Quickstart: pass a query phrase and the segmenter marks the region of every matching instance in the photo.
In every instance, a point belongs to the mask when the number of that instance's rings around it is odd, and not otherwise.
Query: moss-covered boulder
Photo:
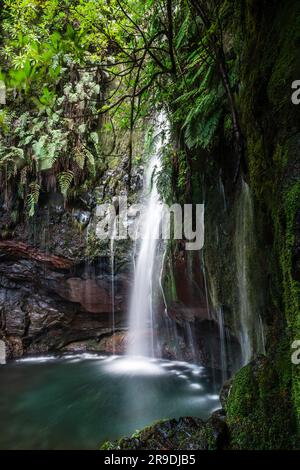
[[[224,448],[227,444],[228,434],[224,414],[222,410],[217,410],[206,422],[198,418],[186,417],[175,420],[176,419],[160,421],[151,426],[147,427],[141,431],[138,431],[129,438],[123,438],[114,442],[106,442],[102,445],[101,450],[215,450]]]
[[[275,449],[291,449],[297,447],[296,429],[295,420],[293,416],[290,390],[291,386],[291,378],[288,372],[290,364],[281,362],[276,357],[272,361],[265,357],[260,357],[241,369],[236,375],[229,388],[225,406],[227,421],[230,432],[230,448],[235,449],[268,450]]]

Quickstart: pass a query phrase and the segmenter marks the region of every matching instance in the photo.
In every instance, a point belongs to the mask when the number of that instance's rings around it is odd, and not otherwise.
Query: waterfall
[[[115,275],[115,271],[114,267],[115,261],[115,240],[117,228],[117,219],[115,216],[114,220],[113,225],[110,242],[110,253],[111,275],[111,293],[112,315],[112,340],[113,354],[115,354],[115,335],[114,337],[115,331],[115,278],[114,280]]]
[[[204,253],[204,249],[202,249],[201,252],[200,256],[203,276],[204,281],[205,295],[207,308],[208,316],[209,320],[211,318],[211,314],[209,302],[209,297],[208,288],[206,271]]]
[[[163,206],[157,189],[156,176],[161,167],[160,156],[162,148],[164,144],[167,130],[167,119],[163,112],[158,115],[154,137],[154,150],[149,162],[144,181],[143,199],[145,202],[145,209],[140,218],[139,228],[140,242],[136,264],[129,313],[129,339],[128,354],[138,356],[154,356],[154,338],[153,331],[154,327],[153,300],[153,283],[155,275],[159,278],[162,259],[157,259],[157,251],[159,243],[159,234],[163,213]]]
[[[248,363],[254,355],[264,352],[264,345],[263,340],[264,336],[261,318],[254,300],[255,296],[251,296],[251,288],[253,288],[249,278],[250,270],[250,260],[251,256],[255,256],[254,209],[250,189],[246,182],[242,181],[242,187],[239,204],[237,212],[235,244],[236,244],[236,273],[238,297],[238,331],[242,353],[242,360],[243,364]]]
[[[223,384],[226,381],[228,373],[227,357],[226,342],[226,334],[225,330],[224,319],[223,308],[219,307],[217,311],[218,324],[219,328],[220,342],[220,356],[221,362],[222,376],[222,380]]]

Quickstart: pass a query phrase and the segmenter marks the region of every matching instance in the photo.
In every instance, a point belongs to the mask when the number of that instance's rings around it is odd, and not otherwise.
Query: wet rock
[[[192,321],[196,318],[205,319],[211,318],[205,293],[205,278],[200,268],[199,270],[199,260],[194,253],[191,254],[183,249],[185,248],[179,244],[178,251],[173,263],[173,271],[174,277],[170,280],[167,272],[166,284],[173,284],[169,287],[176,291],[176,299],[170,299],[168,303],[170,315],[174,318],[178,317],[183,320]]]
[[[91,218],[91,212],[82,210],[75,210],[72,212],[72,216],[82,227],[86,227],[88,224]]]
[[[87,209],[91,210],[95,207],[96,203],[96,199],[97,191],[93,190],[95,191],[88,191],[81,195],[80,200],[85,207]]]
[[[64,298],[72,302],[79,303],[86,311],[95,313],[100,312],[110,312],[112,308],[112,301],[110,293],[110,286],[106,279],[101,283],[94,279],[84,279],[72,277],[67,279],[63,285],[56,287],[58,293]]]
[[[111,345],[108,340],[99,344],[103,337],[111,335],[112,331],[111,311],[112,307],[110,261],[106,258],[87,269],[81,264],[77,265],[71,264],[71,269],[60,269],[68,266],[62,258],[49,256],[39,250],[28,248],[25,255],[23,249],[12,251],[9,244],[9,250],[3,249],[0,258],[0,338],[6,342],[8,357],[18,357],[23,354],[30,353],[42,353],[60,350],[69,344],[79,342],[85,343],[85,350],[91,349],[97,351],[111,351]],[[115,292],[115,328],[121,328],[125,327],[125,313],[127,304],[128,276],[116,275]],[[31,259],[21,259],[28,255]]]
[[[11,335],[22,336],[25,331],[26,322],[25,317],[26,315],[23,309],[23,297],[21,292],[17,290],[11,289],[7,290],[0,290],[0,298],[1,320],[1,330],[5,329]]]
[[[128,336],[126,331],[121,331],[123,332],[117,332],[112,335],[109,335],[104,337],[99,341],[98,350],[107,352],[108,353],[113,354],[111,353],[118,354],[123,354],[125,353],[127,348]]]
[[[213,440],[216,449],[224,449],[227,444],[229,440],[229,435],[227,426],[226,421],[226,415],[224,410],[221,409],[214,412],[211,416],[206,423],[206,426]]]
[[[7,358],[12,358],[10,357],[17,358],[22,357],[24,353],[23,344],[22,340],[20,337],[8,336],[4,338],[3,339],[6,345],[6,348]]]
[[[49,255],[42,251],[22,242],[11,240],[2,240],[0,243],[0,249],[2,253],[6,253],[12,257],[10,258],[25,259],[29,259],[43,263],[48,266],[58,269],[66,269],[70,268],[73,264],[71,260],[67,259],[54,255]]]
[[[197,450],[222,449],[227,445],[228,437],[228,430],[223,412],[215,412],[206,422],[198,418],[186,417],[183,418],[161,421],[136,433],[130,438],[124,438],[114,442],[107,442],[100,448],[112,450],[176,450]]]
[[[231,378],[224,383],[220,392],[220,401],[223,408],[225,408],[227,400],[229,396],[232,385],[233,379]]]

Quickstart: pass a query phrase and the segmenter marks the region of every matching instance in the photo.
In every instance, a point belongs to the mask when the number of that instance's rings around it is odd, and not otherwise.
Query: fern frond
[[[35,208],[37,204],[39,199],[40,189],[40,185],[35,182],[31,182],[29,186],[30,191],[28,195],[27,196],[26,204],[28,212],[29,217],[33,216],[35,212]]]
[[[70,170],[66,170],[66,171],[59,173],[57,177],[59,184],[61,192],[64,196],[65,197],[67,197],[67,194],[70,187],[73,179],[74,177],[74,173]]]
[[[86,157],[84,153],[81,148],[76,148],[74,151],[74,160],[77,164],[80,169],[83,170],[85,162],[85,159]]]

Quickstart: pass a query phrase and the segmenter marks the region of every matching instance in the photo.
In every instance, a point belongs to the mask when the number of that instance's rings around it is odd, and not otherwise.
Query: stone
[[[140,431],[129,438],[123,438],[118,441],[104,443],[101,449],[118,450],[154,450],[158,451],[175,450],[220,450],[226,447],[228,440],[228,430],[222,410],[214,413],[206,422],[199,418],[185,417],[176,420],[174,419],[161,421]]]
[[[3,337],[7,347],[7,357],[19,357],[24,354],[36,354],[59,351],[68,345],[73,343],[76,351],[78,342],[82,343],[81,349],[95,351],[112,352],[112,342],[108,340],[101,342],[102,338],[112,335],[111,309],[112,311],[110,260],[105,257],[93,265],[75,264],[64,258],[47,254],[38,249],[33,249],[22,244],[11,243],[2,247],[0,262],[0,338]],[[124,328],[128,288],[128,274],[116,274],[115,291],[115,317],[116,329]],[[120,334],[118,350],[122,350]],[[128,269],[124,266],[120,270]]]

